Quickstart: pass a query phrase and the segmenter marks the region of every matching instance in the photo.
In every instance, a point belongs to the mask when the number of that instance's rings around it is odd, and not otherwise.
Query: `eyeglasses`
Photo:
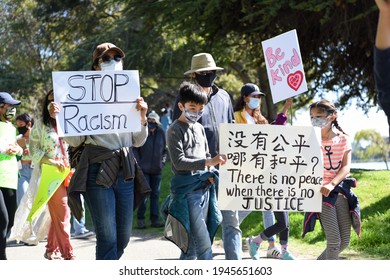
[[[108,55],[104,55],[101,59],[102,62],[104,63],[108,63],[112,60],[115,60],[117,62],[121,61],[122,57],[119,55],[114,55],[113,57]]]
[[[204,71],[196,72],[196,74],[204,76],[203,75],[211,74],[212,73],[216,73],[216,70],[207,70],[209,71]]]

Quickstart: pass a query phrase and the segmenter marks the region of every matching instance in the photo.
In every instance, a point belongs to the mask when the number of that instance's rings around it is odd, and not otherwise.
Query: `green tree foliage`
[[[367,129],[359,131],[355,134],[355,145],[362,147],[359,149],[354,150],[355,155],[361,159],[366,160],[370,158],[378,158],[384,161],[388,170],[388,164],[390,148],[390,144],[386,140],[381,134],[373,129]]]
[[[298,108],[330,90],[337,93],[342,108],[354,97],[364,110],[376,104],[372,65],[372,52],[377,22],[377,10],[373,0],[309,0],[305,1],[235,0],[68,0],[2,0],[0,15],[0,38],[3,43],[0,47],[0,89],[16,93],[33,106],[35,99],[51,86],[51,72],[62,70],[89,70],[91,65],[91,54],[94,47],[101,42],[110,41],[121,47],[126,52],[125,69],[136,69],[140,71],[142,92],[152,107],[157,107],[175,97],[178,86],[184,80],[183,73],[189,68],[192,55],[199,52],[211,52],[218,65],[225,68],[226,77],[218,79],[217,83],[229,91],[236,99],[242,83],[251,82],[259,83],[264,92],[269,93],[261,42],[282,33],[293,29],[297,30],[307,80],[309,84],[309,92],[298,97],[294,103]],[[270,93],[265,100],[270,118],[276,114]]]

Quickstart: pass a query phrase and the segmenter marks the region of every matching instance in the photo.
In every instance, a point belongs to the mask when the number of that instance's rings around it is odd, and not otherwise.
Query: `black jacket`
[[[142,147],[133,148],[134,155],[143,172],[149,174],[161,174],[163,168],[165,164],[167,157],[166,142],[165,133],[161,126],[158,126],[153,133],[149,130],[148,136],[146,141]]]

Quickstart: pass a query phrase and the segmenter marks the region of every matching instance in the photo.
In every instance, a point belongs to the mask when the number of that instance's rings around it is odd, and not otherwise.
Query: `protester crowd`
[[[54,100],[53,91],[48,91],[41,104],[42,108],[40,115],[33,117],[30,113],[15,114],[21,102],[5,91],[0,94],[0,260],[7,260],[6,251],[7,240],[14,240],[32,246],[46,240],[46,251],[41,254],[46,259],[77,260],[72,247],[72,237],[88,237],[96,235],[96,259],[120,259],[131,238],[134,212],[137,220],[134,224],[141,230],[149,226],[163,229],[164,235],[181,249],[180,260],[212,259],[212,245],[216,231],[221,225],[225,259],[242,259],[242,239],[246,240],[251,259],[258,260],[262,241],[268,241],[266,257],[287,260],[294,260],[293,248],[288,250],[289,224],[288,212],[263,211],[264,230],[256,236],[242,236],[240,225],[250,211],[219,210],[217,201],[219,184],[219,167],[228,161],[227,156],[220,153],[219,124],[230,123],[261,125],[286,125],[287,111],[292,104],[292,99],[288,99],[282,111],[275,119],[268,119],[262,114],[261,105],[266,95],[253,83],[243,84],[235,108],[228,92],[217,86],[215,82],[222,67],[217,66],[211,54],[202,52],[192,56],[190,68],[183,74],[190,79],[180,85],[173,109],[167,103],[158,115],[140,96],[136,101],[135,107],[140,116],[141,130],[136,132],[58,137],[56,115],[62,110]],[[358,206],[350,185],[351,141],[338,122],[336,106],[329,100],[321,100],[310,104],[310,117],[313,126],[321,129],[321,149],[324,160],[323,184],[319,191],[322,195],[322,212],[305,214],[305,223],[319,218],[326,237],[326,249],[317,259],[339,259],[339,255],[349,245],[351,226],[360,235],[359,211],[353,220],[350,211]],[[390,59],[390,2],[383,0],[376,0],[380,13],[375,51],[375,73],[380,103],[388,115]],[[44,163],[70,175],[62,182],[40,212],[30,222],[27,218],[37,193]],[[104,43],[97,46],[92,55],[92,71],[122,71],[125,54],[120,48],[111,43]],[[163,205],[159,205],[163,166],[170,160],[173,174],[170,184],[170,192]],[[85,201],[93,221],[94,233],[85,227]],[[76,166],[71,151],[83,147]],[[149,201],[149,221],[145,220]],[[304,227],[304,234],[312,229]],[[275,245],[278,237],[280,246]]]

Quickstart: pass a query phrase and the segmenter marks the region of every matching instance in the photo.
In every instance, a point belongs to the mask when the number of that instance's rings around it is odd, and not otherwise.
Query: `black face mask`
[[[17,128],[19,133],[20,134],[24,135],[28,130],[27,126],[22,126],[24,127],[19,127]]]
[[[217,76],[216,73],[212,72],[205,75],[200,75],[196,73],[195,74],[195,79],[200,86],[205,87],[211,87],[214,83],[215,80]]]
[[[158,124],[154,122],[148,122],[148,128],[151,129],[157,128]]]

